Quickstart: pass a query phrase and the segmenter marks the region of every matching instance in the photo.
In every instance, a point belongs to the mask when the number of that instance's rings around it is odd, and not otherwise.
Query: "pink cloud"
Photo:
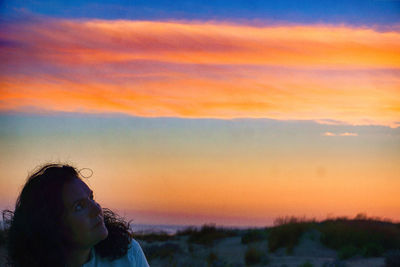
[[[135,21],[67,20],[43,20],[34,23],[10,24],[0,29],[0,37],[3,41],[0,53],[0,110],[24,110],[28,107],[59,111],[81,111],[91,113],[117,112],[140,116],[168,116],[198,118],[239,118],[237,117],[307,120],[328,124],[378,125],[398,127],[400,114],[399,67],[400,32],[377,32],[372,29],[337,26],[304,26],[300,25],[261,27],[215,23],[189,23]]]

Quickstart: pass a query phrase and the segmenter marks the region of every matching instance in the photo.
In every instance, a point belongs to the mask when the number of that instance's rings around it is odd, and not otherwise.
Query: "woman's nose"
[[[92,200],[91,203],[91,211],[92,217],[94,217],[98,215],[100,213],[101,213],[102,210],[100,205],[94,200]]]

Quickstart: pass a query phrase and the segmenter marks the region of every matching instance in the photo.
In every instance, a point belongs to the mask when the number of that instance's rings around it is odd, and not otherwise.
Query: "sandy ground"
[[[149,261],[150,267],[166,267],[170,266],[179,267],[203,267],[207,266],[224,267],[246,267],[244,259],[246,250],[250,246],[254,247],[262,251],[266,251],[262,263],[257,265],[251,265],[255,267],[263,266],[280,267],[296,267],[308,261],[315,267],[321,266],[326,267],[342,266],[349,267],[384,267],[384,258],[355,258],[344,261],[338,261],[336,251],[327,248],[321,245],[314,233],[306,233],[302,238],[300,242],[291,255],[287,255],[285,249],[280,249],[273,253],[267,253],[268,243],[265,241],[253,243],[246,245],[241,243],[241,237],[239,236],[221,239],[212,246],[206,246],[194,244],[188,245],[187,236],[181,236],[178,240],[166,241],[180,246],[181,252],[176,254],[172,257],[168,257],[163,259],[156,259]],[[0,246],[0,266],[5,266],[5,249]],[[167,242],[156,242],[149,243],[138,240],[143,248],[156,244],[160,245]],[[215,254],[217,259],[212,265],[209,265],[207,259],[211,253]]]
[[[210,247],[193,244],[191,251],[186,241],[188,237],[182,237],[178,240],[169,241],[167,242],[177,244],[182,248],[182,252],[168,258],[150,260],[149,263],[151,267],[171,266],[181,267],[196,267],[211,266],[223,267],[227,266],[234,267],[245,267],[246,265],[244,260],[246,251],[249,246],[255,247],[260,250],[266,252],[261,264],[255,265],[251,265],[256,267],[260,266],[283,267],[296,267],[307,262],[311,263],[315,267],[321,266],[326,267],[340,266],[351,267],[384,267],[384,258],[354,258],[343,261],[339,261],[337,257],[337,252],[328,248],[324,247],[312,233],[307,233],[302,238],[299,244],[294,250],[292,254],[288,255],[284,249],[280,249],[273,253],[268,253],[268,245],[267,241],[258,242],[249,244],[241,244],[241,236],[227,238],[220,240]],[[217,256],[217,260],[211,265],[206,261],[211,252]],[[156,244],[160,245],[164,242],[159,242],[147,243],[139,240],[139,243],[144,247]]]

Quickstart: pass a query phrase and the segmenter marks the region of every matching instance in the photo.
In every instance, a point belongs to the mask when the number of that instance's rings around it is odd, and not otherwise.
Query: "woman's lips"
[[[103,220],[101,220],[95,224],[93,228],[97,228],[99,226],[103,224]]]

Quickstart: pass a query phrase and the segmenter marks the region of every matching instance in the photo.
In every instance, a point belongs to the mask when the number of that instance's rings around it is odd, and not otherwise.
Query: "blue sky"
[[[256,21],[260,23],[282,22],[305,23],[339,23],[359,25],[385,25],[398,24],[400,20],[400,1],[394,0],[361,0],[339,1],[330,0],[322,1],[298,1],[294,0],[274,1],[230,1],[226,0],[212,1],[129,1],[123,0],[113,1],[33,1],[16,0],[18,1],[2,1],[0,8],[3,15],[9,15],[15,12],[29,12],[53,17],[74,18],[128,19],[133,20],[167,20],[171,19],[182,20],[218,20],[239,21],[243,20]]]

